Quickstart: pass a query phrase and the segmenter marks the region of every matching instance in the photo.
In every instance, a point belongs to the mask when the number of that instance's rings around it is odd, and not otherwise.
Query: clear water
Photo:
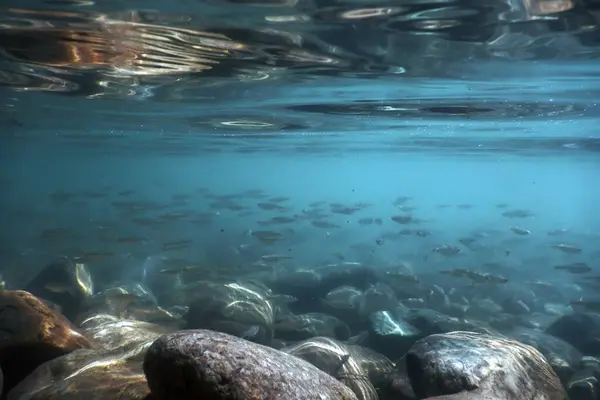
[[[343,260],[383,266],[410,261],[415,274],[434,274],[454,266],[485,272],[484,263],[498,263],[507,279],[581,283],[586,277],[552,269],[557,263],[584,262],[592,267],[591,276],[600,269],[600,134],[600,41],[598,5],[591,1],[449,1],[335,2],[323,1],[249,2],[31,1],[2,1],[0,24],[0,79],[1,273],[11,287],[21,287],[50,260],[62,255],[85,259],[99,285],[140,277],[148,257],[182,259],[216,269],[233,264],[245,266],[235,274],[252,275],[254,263],[264,254],[289,254],[278,268],[310,268]],[[431,250],[484,230],[488,234],[477,251],[462,247],[459,257],[446,257]],[[274,244],[261,243],[251,233],[268,229],[282,234]],[[289,197],[280,210],[264,210],[257,204],[277,196]],[[407,213],[423,222],[403,227],[390,217]],[[365,207],[351,214],[335,212],[330,203]],[[583,249],[580,254],[566,254],[549,246],[562,243]],[[425,238],[415,234],[388,239],[403,228],[430,232]],[[531,211],[532,215],[519,220],[501,214],[515,209]],[[279,215],[295,221],[267,226],[258,223]],[[164,243],[187,240],[188,247],[165,252]],[[410,213],[393,204],[398,196],[409,196]],[[381,218],[382,224],[361,225],[360,218]],[[517,235],[510,227],[530,230],[530,235]],[[306,217],[310,208],[320,210],[320,217]],[[247,195],[249,190],[261,190],[265,198]],[[558,229],[568,230],[560,237],[547,234]],[[315,221],[325,221],[335,226],[317,227]]]

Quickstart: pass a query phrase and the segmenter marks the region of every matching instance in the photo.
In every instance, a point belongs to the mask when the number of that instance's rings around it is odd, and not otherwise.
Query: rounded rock
[[[215,400],[236,400],[257,399],[290,400],[357,400],[355,394],[346,386],[334,378],[305,361],[280,351],[230,335],[206,330],[188,330],[165,335],[156,340],[149,348],[144,361],[144,369],[152,394],[163,400],[194,400],[204,398]]]
[[[8,391],[41,364],[50,360],[78,349],[93,348],[92,343],[77,331],[65,317],[49,308],[39,299],[28,292],[16,290],[1,290],[0,295],[0,365],[4,372],[4,390]]]
[[[431,335],[415,343],[406,356],[407,371],[414,391],[418,398],[454,395],[463,392],[465,399],[469,398],[466,393],[484,398],[511,400],[535,399],[540,400],[564,400],[569,399],[559,379],[542,354],[531,346],[523,344],[515,340],[471,332],[453,332]]]

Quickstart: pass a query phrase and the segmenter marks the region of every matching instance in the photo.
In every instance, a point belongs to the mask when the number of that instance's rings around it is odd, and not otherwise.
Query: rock
[[[370,320],[370,325],[368,333],[368,342],[370,347],[380,352],[393,359],[402,357],[415,341],[425,336],[418,329],[413,326],[402,317],[399,312],[391,311],[379,311],[371,315]]]
[[[166,327],[160,325],[134,320],[121,320],[109,315],[99,315],[90,318],[84,321],[81,326],[84,332],[100,346],[107,350],[114,350],[120,348],[126,347],[134,343],[153,341],[163,334],[173,331]]]
[[[75,318],[79,310],[80,305],[85,299],[93,294],[93,282],[89,271],[84,263],[76,263],[64,257],[48,265],[26,285],[25,290],[43,299],[48,300],[57,305],[61,308],[64,315],[71,320]]]
[[[406,356],[407,371],[414,391],[418,398],[424,398],[436,396],[447,396],[458,399],[525,400],[564,400],[569,399],[558,378],[541,353],[532,347],[510,339],[501,338],[490,335],[467,332],[453,332],[449,333],[432,335],[415,343]],[[459,396],[455,394],[465,392]]]
[[[145,286],[137,283],[131,283],[123,285],[111,287],[86,299],[81,306],[81,311],[76,320],[81,321],[93,316],[103,314],[113,315],[119,319],[135,320],[159,324],[169,326],[175,330],[180,329],[182,324],[182,314],[170,311],[160,307],[152,294]]]
[[[299,299],[298,303],[293,305],[293,311],[297,313],[308,312],[312,311],[318,308],[320,300],[326,296],[329,292],[338,287],[343,286],[351,286],[363,290],[367,289],[369,285],[377,283],[377,274],[375,269],[356,263],[342,263],[325,266],[307,271],[295,271],[283,274],[279,276],[268,285],[276,292],[291,295]]]
[[[373,313],[379,311],[385,311],[394,307],[398,304],[398,300],[393,289],[389,285],[379,282],[376,284],[372,285],[365,291],[361,297],[359,305],[359,312],[362,317],[368,318]]]
[[[40,366],[13,389],[9,392],[6,400],[106,400],[110,399],[131,400],[149,400],[149,389],[142,370],[142,362],[147,348],[151,345],[152,341],[142,341],[114,350],[77,350],[66,355],[54,359]]]
[[[26,291],[2,290],[0,294],[0,366],[4,372],[4,390],[8,391],[41,364],[60,356],[78,349],[93,348],[92,342],[76,331],[69,321],[60,314],[50,309],[40,300]]]
[[[560,339],[541,331],[525,328],[515,328],[508,336],[520,342],[534,347],[541,352],[557,374],[563,383],[566,383],[574,373],[580,362],[582,355],[577,349],[570,344]]]
[[[267,399],[280,400],[358,400],[353,392],[346,386],[329,375],[305,361],[274,349],[247,341],[227,334],[205,330],[179,331],[165,335],[156,340],[148,350],[144,362],[144,369],[152,394],[162,400],[195,400],[199,399],[226,400]]]
[[[278,310],[277,304],[270,300],[271,293],[268,289],[250,282],[241,282],[219,283],[205,282],[195,299],[191,302],[187,317],[187,323],[184,329],[208,329],[234,335],[261,344],[270,345],[273,338],[273,323]]]
[[[369,331],[369,347],[383,354],[391,359],[397,359],[403,356],[416,341],[433,334],[457,331],[472,331],[484,333],[493,333],[491,329],[468,320],[448,316],[430,309],[410,309],[400,306],[391,311],[379,312],[371,315],[371,323]]]
[[[600,315],[588,313],[574,313],[560,317],[546,329],[546,332],[567,342],[577,348],[585,354],[596,356],[600,356],[600,346],[597,345],[600,343]]]
[[[600,391],[600,361],[592,357],[584,357],[581,362],[580,369],[573,374],[566,386],[570,400],[598,400],[598,394]]]
[[[393,378],[392,373],[395,367],[394,363],[386,357],[365,347],[347,344],[327,337],[315,337],[310,339],[282,349],[285,352],[305,360],[337,379],[353,390],[359,400],[379,400],[378,392],[389,387]]]
[[[396,363],[396,368],[392,374],[392,379],[390,384],[387,388],[383,388],[380,391],[380,400],[418,400],[411,386],[410,380],[407,373],[405,360],[402,359]]]
[[[320,307],[310,311],[313,312],[322,312],[326,314],[334,316],[346,322],[350,326],[353,331],[357,331],[366,326],[359,313],[359,308],[363,295],[363,291],[350,286],[340,286],[329,292],[321,301]]]

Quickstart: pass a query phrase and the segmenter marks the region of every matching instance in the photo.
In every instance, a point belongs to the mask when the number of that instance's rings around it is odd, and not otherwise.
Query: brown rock
[[[39,299],[28,292],[15,290],[0,290],[0,366],[4,372],[4,392],[8,391],[41,364],[77,349],[92,348],[92,343],[85,337],[78,333],[65,317],[49,308]]]

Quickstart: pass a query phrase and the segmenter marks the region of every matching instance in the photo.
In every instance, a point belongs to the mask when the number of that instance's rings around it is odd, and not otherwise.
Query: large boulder
[[[511,339],[502,338],[491,335],[462,331],[431,335],[415,343],[406,356],[407,369],[413,389],[418,398],[455,395],[454,399],[523,400],[568,400],[567,395],[559,379],[542,354],[532,347]]]
[[[0,366],[4,372],[4,393],[9,390],[22,380],[40,365],[46,362],[78,349],[88,349],[94,347],[91,341],[78,332],[65,317],[56,311],[49,308],[39,299],[28,292],[15,290],[0,290]]]
[[[188,330],[165,335],[156,340],[148,350],[144,362],[144,369],[152,395],[162,400],[194,400],[201,399],[224,400],[270,399],[277,400],[357,400],[355,394],[346,386],[331,376],[303,360],[280,351],[227,334],[206,330]]]

